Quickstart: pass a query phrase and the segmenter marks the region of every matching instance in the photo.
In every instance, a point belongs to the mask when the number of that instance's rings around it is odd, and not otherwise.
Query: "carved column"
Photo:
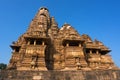
[[[45,42],[43,40],[42,43],[43,47],[45,44]]]
[[[79,47],[83,47],[82,46],[79,42]]]
[[[92,50],[90,50],[90,54],[92,54]]]
[[[13,49],[13,52],[15,52],[15,49]]]
[[[67,43],[66,46],[69,47],[69,43]]]
[[[27,45],[30,45],[30,41],[28,41]]]
[[[96,54],[99,54],[99,51],[97,49]]]
[[[36,40],[34,40],[34,45],[36,45]]]

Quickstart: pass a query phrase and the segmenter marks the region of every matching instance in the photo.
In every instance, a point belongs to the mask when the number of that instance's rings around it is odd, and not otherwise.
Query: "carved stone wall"
[[[100,70],[92,71],[21,71],[9,70],[11,71],[7,70],[3,70],[5,71],[0,71],[0,80],[120,80],[120,70],[102,70],[98,71]]]

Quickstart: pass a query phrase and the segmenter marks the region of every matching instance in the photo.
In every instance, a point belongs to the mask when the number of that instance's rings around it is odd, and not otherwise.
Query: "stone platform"
[[[25,71],[9,70],[2,70],[4,71],[0,71],[0,80],[120,80],[120,70],[105,70],[101,71],[103,70],[89,71]]]

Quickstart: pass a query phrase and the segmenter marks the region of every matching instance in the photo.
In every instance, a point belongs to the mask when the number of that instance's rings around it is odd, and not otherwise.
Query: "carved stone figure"
[[[35,68],[36,66],[37,56],[32,56],[31,67],[31,68]]]

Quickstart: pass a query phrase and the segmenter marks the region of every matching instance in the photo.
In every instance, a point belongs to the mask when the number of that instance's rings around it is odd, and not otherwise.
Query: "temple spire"
[[[39,32],[37,33],[41,32],[40,33],[48,34],[44,32],[47,32],[50,26],[50,17],[48,9],[44,7],[43,7],[41,8],[40,8],[34,18],[31,22],[28,29],[27,33],[35,32]]]

